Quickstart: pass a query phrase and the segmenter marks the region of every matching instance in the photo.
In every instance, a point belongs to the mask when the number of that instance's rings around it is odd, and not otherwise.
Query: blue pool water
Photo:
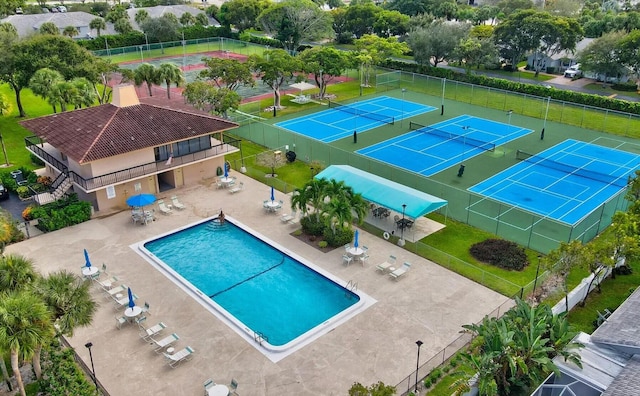
[[[268,338],[268,344],[275,347],[284,346],[356,304],[360,297],[307,266],[232,223],[228,217],[225,224],[220,226],[208,221],[145,243],[144,248],[221,307],[230,315],[253,332],[260,332]]]

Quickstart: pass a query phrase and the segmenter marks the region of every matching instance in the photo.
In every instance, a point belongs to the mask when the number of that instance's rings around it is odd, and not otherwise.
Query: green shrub
[[[432,383],[431,379],[427,377],[424,381],[423,383],[425,388],[427,388],[427,389],[431,387]]]
[[[325,223],[317,219],[315,215],[310,215],[312,216],[307,216],[303,217],[300,221],[302,229],[305,233],[309,235],[318,236],[323,235],[326,226]]]
[[[30,153],[30,158],[32,163],[37,166],[42,167],[46,166],[45,165],[44,161],[43,161],[33,153]]]
[[[526,254],[524,249],[513,242],[501,239],[488,239],[471,246],[470,251],[471,255],[479,261],[491,264],[507,270],[522,270],[528,263]]]
[[[323,235],[329,246],[336,247],[343,246],[349,243],[353,240],[354,235],[354,231],[349,228],[337,228],[334,234],[330,227],[326,227]]]
[[[620,83],[616,83],[612,85],[612,88],[616,90],[622,91],[633,92],[637,91],[637,84],[634,82],[630,81],[628,82]]]
[[[84,222],[91,218],[91,205],[87,202],[83,202],[79,201],[76,194],[73,194],[68,197],[55,202],[38,207],[36,207],[31,211],[31,215],[34,219],[38,219],[38,228],[45,232],[53,231]]]
[[[327,241],[326,241],[322,240],[324,241],[319,241],[318,244],[319,248],[326,248],[328,245]]]
[[[31,195],[31,191],[28,187],[24,186],[20,186],[16,188],[16,191],[18,195],[21,199],[25,199],[30,197],[32,194]]]
[[[439,379],[442,375],[442,370],[440,369],[434,369],[431,374],[432,378]]]
[[[60,349],[56,346],[45,350],[45,356],[43,360],[43,376],[40,381],[40,389],[43,394],[52,395],[67,395],[86,396],[95,395],[96,391],[93,384],[89,381],[87,376],[83,373],[75,362],[73,349]]]
[[[294,236],[298,236],[302,235],[303,231],[300,229],[295,230],[292,234]]]

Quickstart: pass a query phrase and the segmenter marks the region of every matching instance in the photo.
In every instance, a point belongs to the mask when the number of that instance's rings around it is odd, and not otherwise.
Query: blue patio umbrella
[[[134,207],[140,207],[145,206],[151,204],[155,202],[156,198],[153,194],[149,194],[143,193],[144,194],[140,194],[129,197],[126,201],[127,205]]]
[[[273,201],[275,200],[274,190],[274,188],[272,185],[271,188],[271,194],[270,198],[272,202]]]
[[[131,308],[135,307],[135,304],[132,292],[130,288],[128,288],[128,299],[129,297],[128,307]]]
[[[85,262],[85,266],[87,267],[91,267],[91,264],[88,253],[86,249],[84,249]]]
[[[227,178],[228,176],[228,169],[226,165],[226,162],[224,165],[224,178]]]
[[[354,247],[357,248],[358,248],[359,244],[359,231],[357,230],[355,231],[354,240]]]

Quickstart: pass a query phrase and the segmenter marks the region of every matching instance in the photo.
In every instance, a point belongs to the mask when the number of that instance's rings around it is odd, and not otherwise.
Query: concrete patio
[[[166,200],[175,194],[187,208],[165,216],[156,211],[157,220],[147,225],[134,224],[127,210],[6,247],[7,253],[18,253],[33,259],[39,271],[45,274],[63,269],[79,274],[84,261],[83,249],[87,249],[94,265],[106,264],[109,274],[120,278],[140,296],[139,305],[149,302],[152,314],[147,320],[149,325],[162,321],[168,325],[165,335],[175,332],[180,336],[176,349],[190,345],[195,351],[193,359],[173,369],[139,337],[137,327],[129,324],[117,329],[115,317],[122,315],[96,286],[92,286],[95,299],[100,304],[91,327],[78,329],[69,341],[87,363],[90,357],[84,344],[90,340],[97,377],[112,395],[202,395],[204,381],[209,378],[226,385],[234,378],[239,382],[237,393],[250,396],[291,395],[345,395],[355,381],[367,385],[380,381],[394,386],[416,369],[416,339],[424,342],[419,356],[422,364],[460,335],[461,325],[478,321],[509,299],[400,248],[389,242],[361,231],[360,242],[369,247],[370,261],[364,268],[358,264],[342,266],[343,248],[324,253],[290,236],[297,226],[282,223],[278,214],[265,214],[261,203],[270,196],[270,188],[243,175],[234,173],[244,184],[244,190],[234,194],[225,189],[217,189],[213,180],[202,180],[199,186],[170,192],[157,198]],[[275,364],[131,249],[131,244],[217,214],[222,209],[227,214],[347,282],[351,280],[358,282],[358,288],[377,300],[374,306]],[[409,261],[412,270],[397,282],[375,270],[376,265],[386,259],[392,253],[400,262]],[[276,192],[276,199],[285,201],[284,212],[288,212],[289,197]],[[212,260],[224,250],[211,251]]]

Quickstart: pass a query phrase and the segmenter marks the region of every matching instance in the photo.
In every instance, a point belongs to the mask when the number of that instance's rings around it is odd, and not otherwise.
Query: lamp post
[[[141,45],[140,44],[139,48],[141,56],[141,62],[144,62],[143,52],[143,48],[145,48]]]
[[[402,204],[403,209],[402,213],[401,230],[401,237],[398,241],[398,246],[402,246],[401,247],[405,245],[404,235],[405,221],[405,212],[407,204]]]
[[[536,289],[539,272],[540,263],[541,259],[541,255],[538,255],[537,258],[538,258],[536,272],[533,289],[532,295],[534,299],[535,297],[535,291]]]
[[[420,349],[423,344],[424,343],[420,340],[418,340],[417,342],[416,340],[417,350],[417,355],[416,370],[416,374],[415,393],[419,392],[418,391],[418,378],[419,372],[418,374],[419,368],[419,363]]]
[[[184,32],[182,32],[182,39],[181,43],[183,48],[183,70],[185,69],[186,65],[186,46],[185,48],[186,42],[184,36]]]
[[[94,365],[92,355],[92,351],[91,349],[93,345],[92,342],[87,342],[85,345],[85,346],[89,351],[91,365],[93,378],[93,381],[95,385],[96,389],[96,393],[100,392],[99,391],[99,390],[96,377]]]
[[[544,135],[546,126],[549,108],[550,102],[551,97],[549,95],[547,98],[547,103],[545,112],[545,116],[543,126],[540,137],[541,141],[542,140],[544,139]]]
[[[441,108],[441,115],[445,114],[444,113],[444,102],[445,94],[446,82],[446,78],[443,78],[442,83],[442,89]]]
[[[314,167],[310,167],[311,175],[311,179],[313,179],[314,175],[314,171],[315,171]]]
[[[402,106],[401,127],[404,117],[404,104],[406,89],[404,88],[400,91],[402,91],[402,97],[403,103],[402,101]]]
[[[511,118],[513,111],[514,110],[508,110],[507,114],[508,118],[508,128],[507,132],[509,132],[511,123]]]
[[[146,50],[149,51],[149,46],[148,37],[147,33],[144,33],[146,46]]]

